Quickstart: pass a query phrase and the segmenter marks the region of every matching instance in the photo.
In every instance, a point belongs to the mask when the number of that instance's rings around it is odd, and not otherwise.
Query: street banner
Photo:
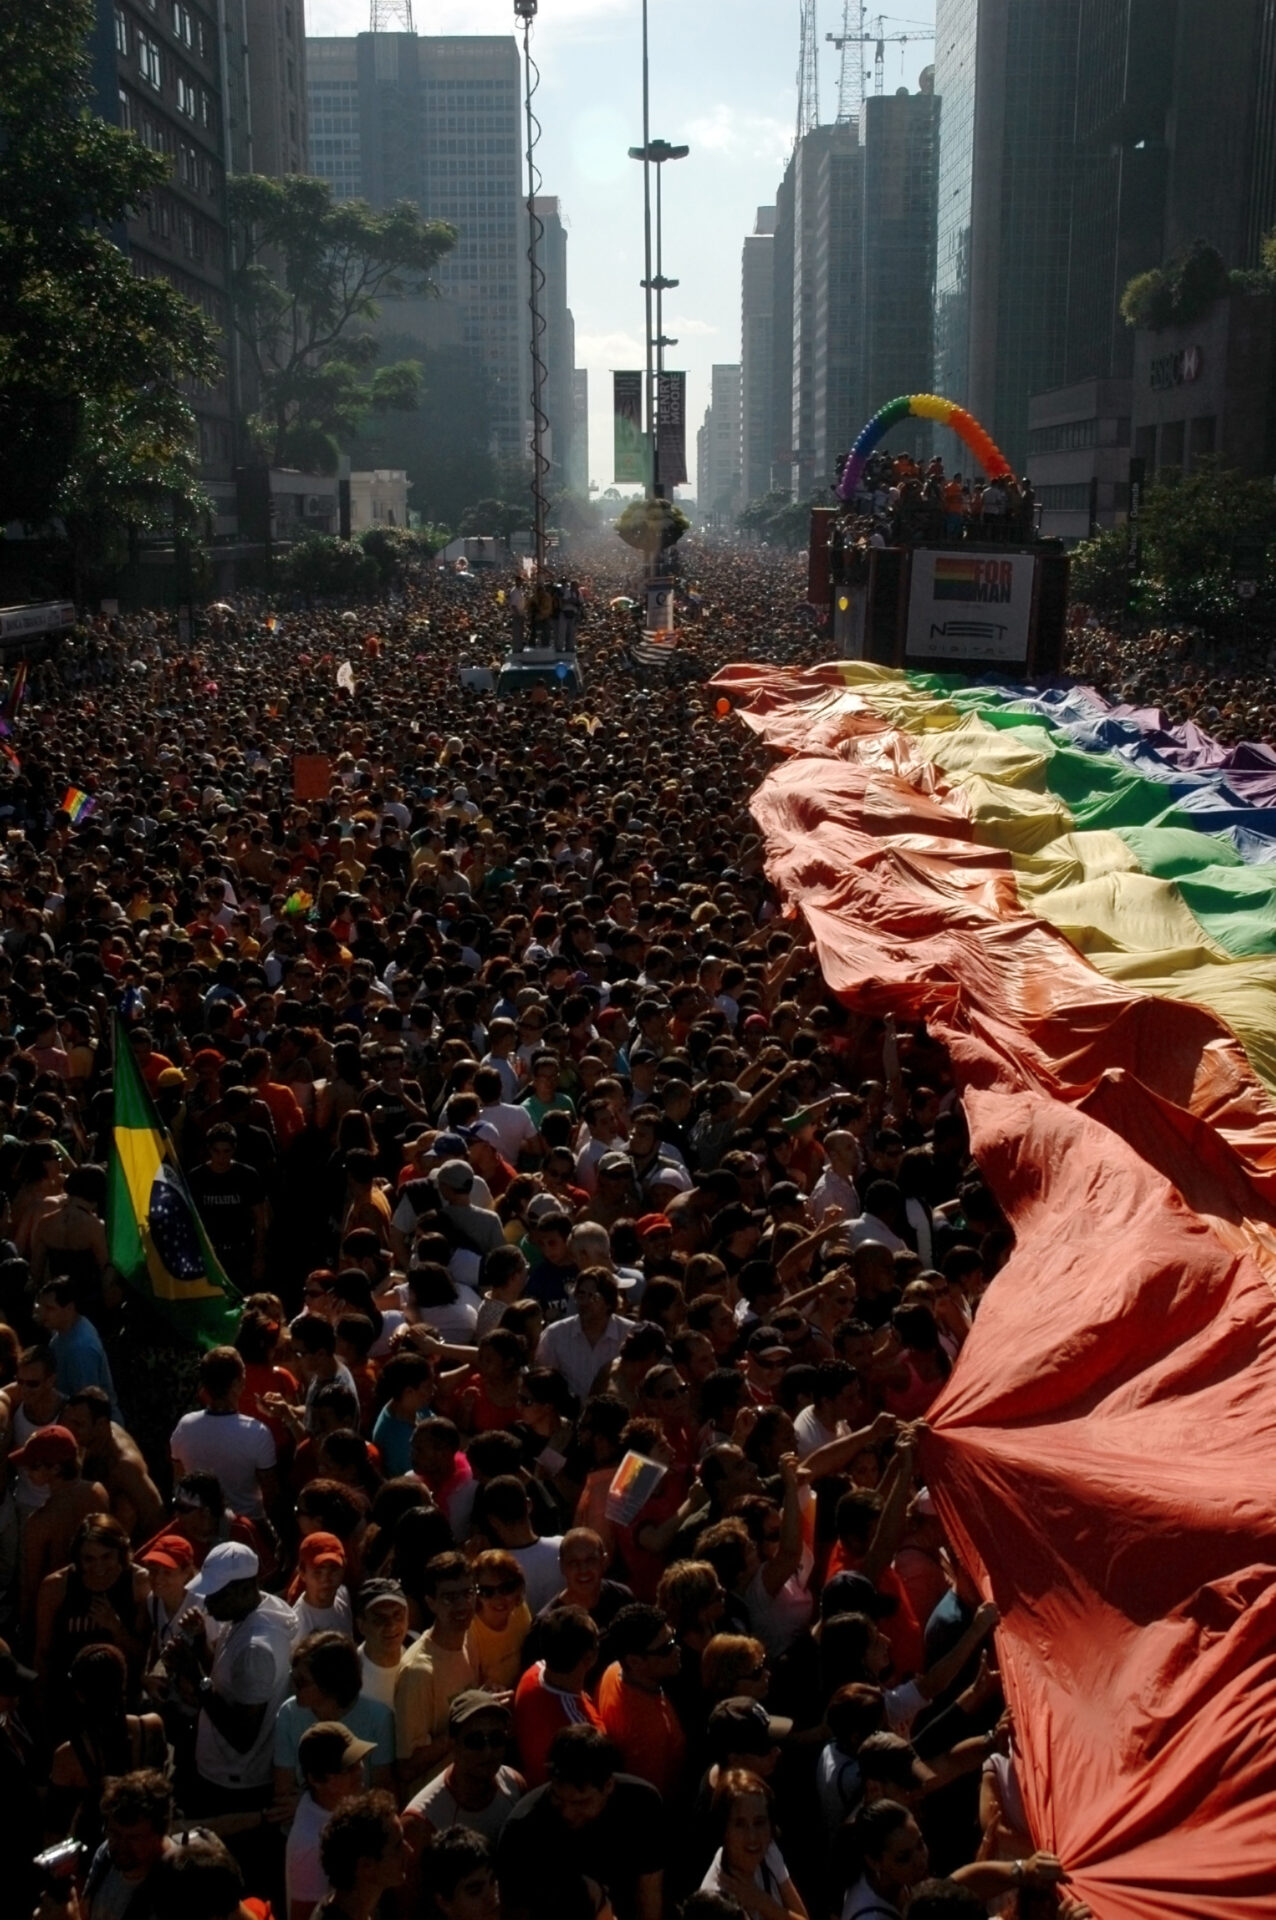
[[[643,485],[647,478],[647,456],[642,420],[643,409],[642,400],[643,375],[641,371],[614,371],[613,377],[614,443],[614,478],[616,482],[636,482]]]
[[[662,372],[657,378],[658,473],[661,486],[670,487],[687,483],[686,446],[686,376],[684,371]]]

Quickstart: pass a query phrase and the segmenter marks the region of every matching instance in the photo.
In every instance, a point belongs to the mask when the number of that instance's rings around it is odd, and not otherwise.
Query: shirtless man
[[[61,1422],[72,1432],[81,1451],[83,1477],[100,1482],[107,1490],[112,1515],[124,1526],[134,1544],[149,1540],[164,1520],[164,1503],[134,1440],[123,1426],[111,1420],[109,1398],[102,1387],[89,1386],[70,1396],[62,1409]]]

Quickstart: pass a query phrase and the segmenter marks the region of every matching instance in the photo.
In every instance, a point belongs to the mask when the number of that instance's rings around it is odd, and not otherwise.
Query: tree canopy
[[[195,496],[194,421],[182,394],[184,382],[216,378],[215,329],[167,280],[135,277],[127,257],[109,235],[169,173],[170,161],[90,112],[86,47],[93,19],[90,0],[32,0],[0,12],[0,431],[7,455],[0,469],[0,518],[40,522],[54,513],[118,514],[142,524],[158,494]]]
[[[359,201],[334,201],[328,183],[297,175],[278,180],[247,174],[227,182],[235,261],[235,319],[255,374],[259,408],[251,423],[262,451],[273,463],[327,471],[336,468],[337,436],[351,437],[369,413],[416,408],[421,394],[421,369],[414,360],[376,367],[380,349],[369,325],[377,318],[381,297],[437,293],[432,273],[457,238],[452,226],[426,219],[406,200],[382,213]]]
[[[615,531],[627,545],[649,554],[671,549],[688,530],[690,523],[683,509],[670,499],[635,499],[625,507],[615,523]]]

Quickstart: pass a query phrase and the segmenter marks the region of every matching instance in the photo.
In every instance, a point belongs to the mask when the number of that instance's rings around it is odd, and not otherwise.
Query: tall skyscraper
[[[1161,262],[1170,158],[1168,135],[1174,84],[1174,14],[1177,0],[1080,0],[1075,114],[1073,195],[1067,296],[1066,381],[1129,377],[1133,336],[1120,317],[1118,301],[1132,275]]]
[[[428,215],[455,224],[460,238],[437,272],[441,301],[402,301],[384,312],[386,329],[418,336],[429,345],[462,345],[482,368],[491,390],[495,453],[507,458],[525,458],[530,432],[530,376],[526,337],[526,223],[522,193],[520,73],[516,42],[512,36],[419,36],[405,33],[367,33],[349,39],[313,38],[307,44],[312,168],[345,198],[357,194],[379,208],[406,197]]]
[[[967,407],[994,436],[1018,470],[1026,458],[1028,395],[1059,383],[1064,368],[1079,0],[936,0],[935,92],[940,104],[935,312],[935,390]]]
[[[741,498],[745,504],[762,498],[770,489],[773,445],[772,391],[774,343],[774,246],[776,207],[758,207],[753,235],[746,237],[743,245],[741,287]]]
[[[571,445],[573,433],[574,322],[567,303],[567,237],[557,197],[543,196],[533,202],[544,229],[538,255],[546,277],[542,303],[547,325],[542,354],[547,367],[545,409],[550,425],[551,483],[557,487],[566,486],[571,465]]]
[[[792,159],[793,209],[791,436],[793,497],[806,500],[824,482],[834,449],[830,446],[852,411],[851,391],[856,349],[850,332],[854,282],[858,272],[859,240],[857,174],[860,163],[856,126],[818,127],[798,139]]]
[[[818,131],[831,137],[820,143],[815,165],[814,230],[807,252],[812,289],[811,320],[804,344],[811,350],[810,428],[802,433],[803,458],[796,467],[797,498],[819,497],[835,482],[837,454],[848,450],[865,410],[861,382],[864,290],[862,260],[864,201],[864,157],[855,123]]]
[[[705,478],[706,496],[700,499],[701,511],[709,511],[729,526],[740,503],[741,479],[741,369],[738,363],[713,365],[711,372],[711,404],[706,416],[707,436]]]
[[[572,376],[573,419],[568,482],[570,490],[581,497],[588,495],[590,477],[589,464],[589,377],[587,369],[574,368]]]
[[[794,155],[790,159],[777,191],[773,247],[772,342],[770,480],[768,491],[791,492],[793,481],[793,431],[792,406],[794,354]]]
[[[306,48],[303,0],[254,0],[244,8],[241,18],[249,80],[250,171],[276,178],[309,172],[307,131]],[[228,22],[233,23],[235,10],[227,9]]]
[[[860,319],[855,330],[862,350],[856,397],[860,417],[852,420],[851,433],[892,397],[929,389],[932,376],[937,106],[929,68],[922,76],[920,92],[868,97],[865,103]],[[921,456],[929,452],[929,423],[909,419],[892,434],[892,445]]]

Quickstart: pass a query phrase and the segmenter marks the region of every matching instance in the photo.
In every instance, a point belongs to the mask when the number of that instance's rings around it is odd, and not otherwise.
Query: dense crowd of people
[[[372,1919],[503,1920],[930,1920],[989,1913],[1085,1917],[1058,1859],[1034,1847],[997,1667],[996,1616],[952,1551],[917,1464],[918,1435],[1012,1243],[973,1161],[948,1061],[926,1032],[872,1023],[836,1001],[768,883],[748,802],[767,755],[703,686],[638,690],[629,671],[625,562],[575,555],[584,692],[499,701],[461,687],[457,660],[508,640],[510,580],[426,570],[384,606],[322,609],[247,601],[211,612],[187,641],[165,615],[103,620],[31,671],[0,775],[0,1205],[0,1632],[0,1822],[13,1911],[82,1920]],[[232,1339],[201,1352],[112,1267],[105,1223],[116,1046],[131,1049],[239,1302]],[[701,654],[798,662],[820,656],[795,560],[692,553]]]

